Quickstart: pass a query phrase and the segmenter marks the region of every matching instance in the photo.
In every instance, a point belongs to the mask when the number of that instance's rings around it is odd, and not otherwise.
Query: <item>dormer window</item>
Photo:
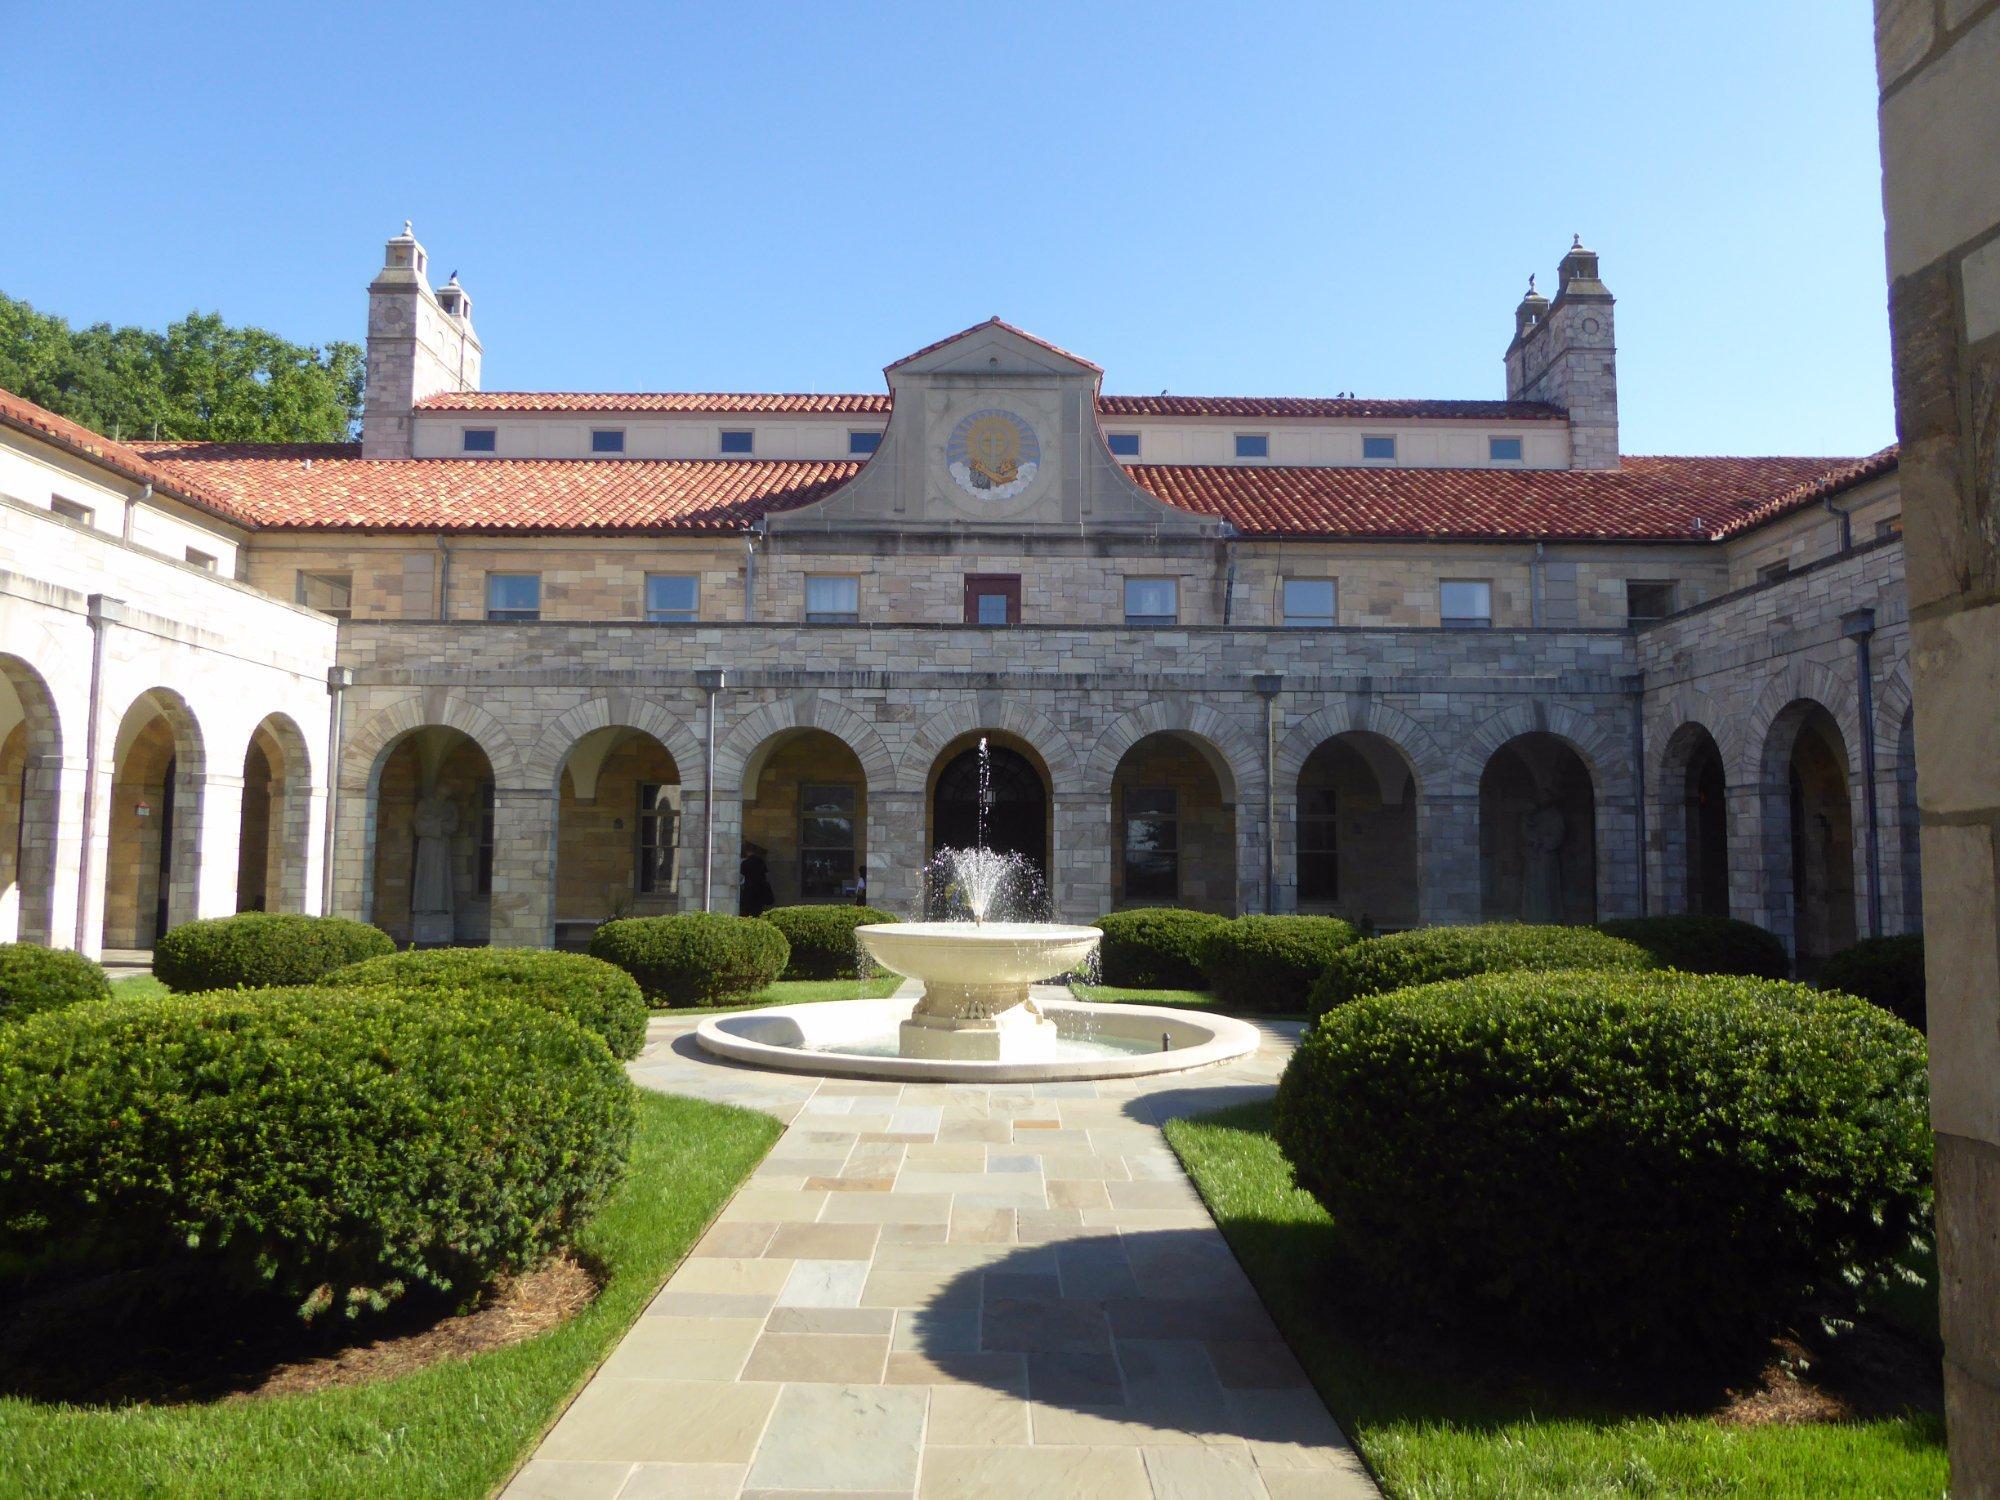
[[[1237,433],[1234,440],[1234,450],[1236,459],[1267,459],[1269,455],[1269,434],[1257,433]]]
[[[497,450],[497,430],[493,428],[462,428],[462,452],[469,453],[492,454]]]
[[[593,454],[606,455],[622,455],[625,451],[625,432],[621,429],[594,429],[591,434],[591,450]]]
[[[1114,432],[1107,434],[1107,442],[1112,455],[1122,458],[1139,458],[1141,449],[1141,441],[1140,434],[1136,432]]]
[[[1397,456],[1397,438],[1392,435],[1364,435],[1362,439],[1362,456],[1364,460],[1394,462]]]
[[[754,450],[754,432],[748,429],[738,430],[724,430],[720,434],[719,451],[724,456],[751,456]]]
[[[1523,439],[1518,436],[1490,436],[1488,442],[1490,462],[1499,463],[1520,462],[1524,458]]]

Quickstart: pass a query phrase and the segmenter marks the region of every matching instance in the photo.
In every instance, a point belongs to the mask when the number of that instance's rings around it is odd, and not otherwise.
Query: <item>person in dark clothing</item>
[[[755,917],[772,908],[776,903],[775,892],[770,881],[767,862],[761,852],[751,845],[746,851],[740,863],[739,913],[747,917]]]

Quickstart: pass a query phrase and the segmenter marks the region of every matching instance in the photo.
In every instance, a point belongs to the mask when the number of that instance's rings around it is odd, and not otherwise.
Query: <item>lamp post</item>
[[[1263,867],[1264,905],[1266,914],[1275,914],[1277,907],[1274,849],[1276,813],[1275,762],[1277,727],[1276,700],[1283,687],[1284,677],[1280,674],[1260,674],[1253,677],[1253,685],[1264,704],[1264,766],[1265,788]]]
[[[703,911],[712,911],[715,813],[715,760],[718,694],[725,685],[727,675],[721,668],[706,668],[695,671],[695,682],[706,692],[706,741],[704,759],[704,849],[702,895]]]

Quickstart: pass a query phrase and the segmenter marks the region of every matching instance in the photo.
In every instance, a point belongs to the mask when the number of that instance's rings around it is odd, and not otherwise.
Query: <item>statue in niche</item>
[[[447,797],[433,788],[418,801],[414,815],[415,858],[411,900],[413,941],[421,944],[450,943],[455,939],[452,841],[459,824],[458,807]]]
[[[1544,799],[1522,816],[1519,827],[1523,853],[1523,891],[1522,912],[1524,920],[1533,923],[1562,922],[1565,910],[1560,850],[1567,832],[1565,817],[1554,799]]]

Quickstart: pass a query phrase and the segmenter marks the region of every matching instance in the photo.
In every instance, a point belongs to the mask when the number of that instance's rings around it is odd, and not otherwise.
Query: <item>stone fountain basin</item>
[[[1076,969],[1088,959],[1103,935],[1099,928],[1038,923],[911,922],[877,924],[856,928],[857,939],[877,963],[897,974],[945,985],[976,986],[1022,986]]]
[[[997,1061],[865,1055],[810,1050],[891,1034],[910,1016],[915,1000],[912,996],[773,1007],[706,1018],[697,1026],[697,1043],[712,1055],[763,1068],[825,1076],[970,1083],[1083,1080],[1147,1076],[1210,1066],[1255,1053],[1262,1039],[1257,1027],[1240,1019],[1173,1008],[1137,1005],[1096,1006],[1076,1002],[1055,986],[1037,986],[1032,994],[1037,1007],[1064,1036],[1126,1037],[1155,1046],[1164,1033],[1171,1049],[1132,1055],[1026,1061]]]

